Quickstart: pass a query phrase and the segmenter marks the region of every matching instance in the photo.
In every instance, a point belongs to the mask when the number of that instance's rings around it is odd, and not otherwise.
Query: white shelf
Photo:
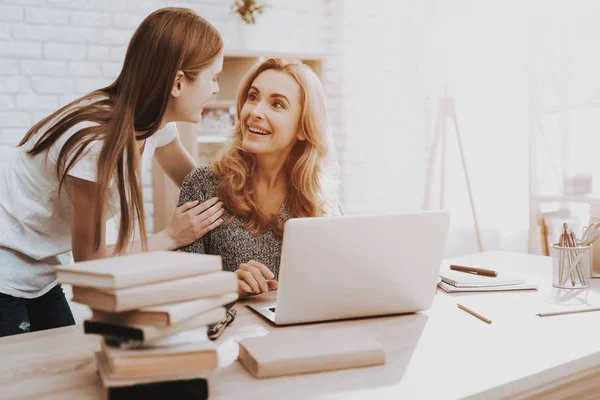
[[[600,203],[600,197],[596,194],[589,194],[587,195],[538,195],[532,196],[538,203],[559,202],[571,202],[594,203]]]
[[[197,143],[200,144],[208,144],[215,143],[220,144],[228,142],[228,138],[224,136],[218,135],[201,135],[201,134],[197,136]]]
[[[262,51],[258,52],[253,50],[233,49],[229,49],[224,52],[225,57],[232,58],[254,58],[258,59],[271,57],[288,58],[292,58],[309,61],[321,61],[328,57],[328,53],[289,52],[273,51]]]

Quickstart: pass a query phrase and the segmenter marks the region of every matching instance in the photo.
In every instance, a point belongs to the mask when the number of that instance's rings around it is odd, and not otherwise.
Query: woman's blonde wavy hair
[[[237,110],[238,122],[234,129],[231,143],[212,165],[212,171],[218,180],[217,194],[229,211],[244,220],[243,228],[251,230],[255,236],[271,228],[279,236],[283,236],[283,223],[278,215],[269,215],[257,204],[253,188],[252,178],[256,166],[255,155],[244,151],[242,147],[242,135],[240,114],[254,80],[263,72],[267,70],[279,71],[289,75],[299,84],[301,95],[301,114],[298,129],[298,134],[302,133],[307,139],[302,141],[298,140],[292,150],[284,167],[289,175],[289,183],[287,201],[292,217],[316,217],[326,215],[332,203],[332,198],[325,189],[328,179],[325,174],[333,149],[326,108],[324,90],[319,78],[308,66],[297,60],[286,60],[278,58],[270,58],[254,66],[244,77],[238,89],[237,98]],[[232,218],[227,222],[231,224]]]

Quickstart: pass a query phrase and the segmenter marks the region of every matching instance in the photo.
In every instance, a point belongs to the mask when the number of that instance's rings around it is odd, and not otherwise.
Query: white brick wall
[[[337,14],[337,10],[342,10],[343,16],[337,15],[338,21],[335,35],[341,39],[334,42],[332,52],[338,56],[330,64],[328,70],[333,77],[325,83],[334,103],[334,109],[341,109],[340,125],[335,127],[338,133],[344,186],[343,197],[347,213],[370,213],[394,211],[413,211],[421,208],[424,184],[425,134],[425,93],[420,70],[420,45],[422,33],[417,22],[423,18],[422,2],[415,0],[399,0],[392,2],[384,0],[375,0],[368,2],[335,0],[332,4],[332,14]]]
[[[30,42],[26,41],[18,40],[9,40],[11,39],[0,42],[0,57],[7,58],[34,58],[32,59],[40,58],[42,54],[42,47],[41,43]]]
[[[421,34],[415,21],[422,13],[419,0],[375,0],[368,3],[358,0],[272,0],[256,26],[243,25],[230,11],[232,0],[159,1],[125,0],[0,0],[0,157],[4,156],[33,124],[52,110],[90,91],[109,84],[119,73],[129,39],[141,20],[153,10],[169,5],[190,7],[214,24],[223,35],[227,48],[243,50],[324,53],[331,54],[322,70],[343,177],[342,201],[348,213],[419,209],[422,199],[425,142],[423,132],[425,99],[419,73],[419,46]],[[151,189],[147,171],[144,190],[148,220],[151,228]]]
[[[272,51],[323,53],[331,48],[329,2],[321,0],[280,0],[272,2],[256,26],[245,26],[230,11],[232,1],[205,0],[185,1],[96,0],[0,0],[0,158],[5,158],[31,125],[53,110],[82,95],[112,82],[119,73],[128,43],[135,29],[145,16],[156,9],[167,6],[183,6],[192,8],[216,26],[224,37],[227,47],[231,49]],[[148,221],[148,227],[152,228],[152,202],[149,170],[144,172],[144,191]],[[289,20],[296,22],[290,30]],[[339,115],[332,118],[339,121]]]
[[[24,13],[22,8],[13,6],[5,6],[1,5],[0,8],[0,21],[19,21],[23,20],[23,15]]]

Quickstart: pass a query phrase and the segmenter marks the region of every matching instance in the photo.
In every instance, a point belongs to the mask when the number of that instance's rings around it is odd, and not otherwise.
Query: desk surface
[[[211,398],[278,398],[282,397],[315,398],[422,398],[451,399],[468,397],[479,398],[521,398],[551,394],[557,398],[577,392],[578,399],[599,391],[600,382],[600,343],[597,331],[599,313],[586,313],[544,318],[534,317],[514,323],[508,318],[501,323],[488,325],[456,307],[460,295],[449,295],[438,291],[432,308],[424,312],[409,315],[317,324],[319,328],[336,327],[375,337],[385,346],[387,363],[383,366],[256,380],[236,360],[238,338],[263,335],[273,329],[299,330],[312,329],[310,325],[275,328],[241,304],[237,318],[219,340],[222,368],[207,373]],[[93,352],[99,349],[99,337],[83,334],[81,325],[4,338],[0,339],[0,392],[3,398],[66,398],[89,399],[103,398],[104,391],[95,371]],[[488,252],[447,260],[442,263],[459,262],[502,264],[506,269],[540,284],[540,292],[530,292],[533,297],[548,296],[551,290],[551,258],[500,252]],[[593,281],[592,291],[600,292],[600,281]],[[269,301],[264,298],[254,298],[252,302]],[[572,338],[566,346],[565,339]]]

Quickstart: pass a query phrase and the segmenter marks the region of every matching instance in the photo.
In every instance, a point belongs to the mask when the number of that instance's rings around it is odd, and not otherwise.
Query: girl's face
[[[291,76],[286,73],[274,70],[266,70],[259,74],[253,82],[240,114],[240,120],[242,136],[242,149],[250,153],[260,154],[289,152],[298,139],[305,140],[298,135],[300,117],[302,109],[301,102],[301,90],[299,85]]]
[[[218,80],[218,76],[222,69],[223,63],[223,54],[221,53],[214,61],[200,72],[194,81],[190,81],[183,75],[175,82],[171,97],[173,120],[195,123],[200,122],[204,105],[211,99],[213,95],[219,92]]]

